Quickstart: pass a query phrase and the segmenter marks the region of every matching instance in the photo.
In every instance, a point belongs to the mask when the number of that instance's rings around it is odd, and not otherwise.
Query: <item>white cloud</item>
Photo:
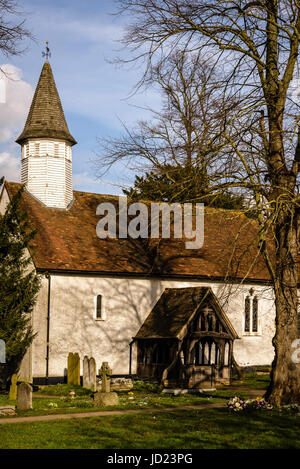
[[[4,64],[0,66],[1,83],[5,82],[5,97],[0,104],[0,142],[8,142],[12,137],[15,138],[19,135],[16,134],[21,131],[25,123],[33,93],[32,87],[27,83],[21,79],[22,73],[20,69],[10,64]]]
[[[0,177],[4,176],[6,180],[19,182],[20,178],[20,158],[13,155],[7,152],[4,152],[0,153]]]
[[[79,188],[84,185],[91,184],[98,184],[98,181],[95,179],[89,176],[87,172],[82,172],[84,173],[77,173],[73,174],[72,178],[73,180],[73,188],[75,189]]]

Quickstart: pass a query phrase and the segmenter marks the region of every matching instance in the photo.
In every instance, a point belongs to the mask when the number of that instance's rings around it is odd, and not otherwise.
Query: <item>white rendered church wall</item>
[[[32,368],[34,377],[46,377],[46,367],[47,345],[47,325],[48,303],[48,279],[45,278],[45,276],[41,276],[41,286],[37,297],[37,301],[34,308],[33,312],[32,323],[34,332],[37,334],[32,344],[32,361],[33,359]]]
[[[129,370],[129,343],[166,287],[211,286],[241,339],[236,340],[234,346],[234,354],[237,361],[241,366],[252,365],[263,365],[270,364],[273,358],[272,338],[275,330],[274,322],[275,312],[271,293],[261,286],[252,286],[259,297],[259,327],[260,333],[254,336],[245,336],[243,331],[244,299],[251,287],[246,285],[238,289],[234,288],[229,298],[227,288],[220,284],[189,281],[131,279],[52,275],[51,286],[50,339],[50,353],[49,370],[50,376],[62,376],[66,367],[68,352],[79,352],[81,359],[86,355],[95,357],[98,369],[103,361],[109,361],[114,374],[127,374]],[[37,376],[36,363],[44,360],[43,343],[46,339],[45,326],[40,332],[39,346],[34,348],[34,376]],[[95,320],[95,298],[98,294],[102,294],[105,319],[99,321]],[[132,363],[132,371],[135,372],[135,363]],[[39,371],[43,368],[39,363]]]

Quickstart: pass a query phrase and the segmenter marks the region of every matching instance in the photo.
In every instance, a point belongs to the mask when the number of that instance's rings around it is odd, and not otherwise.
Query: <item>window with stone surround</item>
[[[97,320],[102,321],[106,319],[106,318],[103,295],[99,294],[98,295],[94,297],[94,319]]]
[[[102,314],[102,295],[98,294],[96,298],[96,319],[103,319]]]
[[[251,288],[248,295],[246,296],[245,301],[244,325],[244,335],[257,335],[259,331],[258,322],[258,316],[259,312],[258,305],[259,304],[257,295],[254,295],[254,290]]]

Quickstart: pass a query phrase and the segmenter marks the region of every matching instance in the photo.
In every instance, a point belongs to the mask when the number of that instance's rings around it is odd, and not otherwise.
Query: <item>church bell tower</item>
[[[47,46],[46,60],[43,66],[23,131],[16,141],[21,145],[21,183],[25,184],[26,190],[48,207],[66,209],[73,199],[72,182],[72,146],[77,143],[70,133],[65,118],[62,106],[48,59],[49,51]]]

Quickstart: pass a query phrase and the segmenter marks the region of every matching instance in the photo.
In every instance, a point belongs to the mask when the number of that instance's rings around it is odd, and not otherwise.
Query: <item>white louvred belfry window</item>
[[[34,143],[34,154],[35,156],[39,156],[40,154],[40,144],[38,143]]]

